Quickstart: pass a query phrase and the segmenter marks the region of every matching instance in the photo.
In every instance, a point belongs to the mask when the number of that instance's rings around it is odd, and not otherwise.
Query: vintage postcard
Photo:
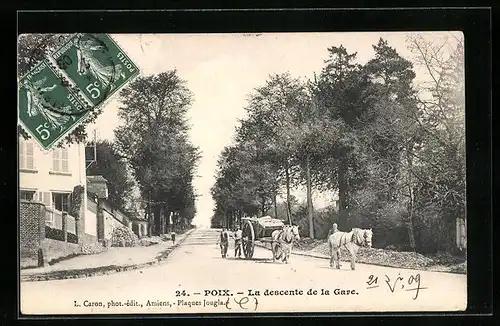
[[[239,314],[243,313],[438,312],[465,311],[467,304],[464,37],[461,32],[386,32],[215,34],[75,34],[23,34],[18,37],[19,139],[20,312],[25,315],[118,314]]]

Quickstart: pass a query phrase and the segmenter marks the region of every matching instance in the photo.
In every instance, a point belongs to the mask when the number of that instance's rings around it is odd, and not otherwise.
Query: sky
[[[244,117],[247,98],[254,88],[264,85],[270,74],[289,72],[292,76],[307,79],[320,72],[328,56],[327,47],[344,45],[349,53],[357,52],[357,61],[362,64],[371,59],[374,53],[372,45],[377,43],[380,38],[384,39],[404,57],[411,59],[412,55],[407,48],[405,41],[407,33],[399,32],[389,32],[349,33],[274,33],[252,34],[110,34],[114,39],[138,66],[143,77],[175,69],[194,95],[194,101],[189,111],[191,130],[190,134],[192,143],[200,149],[202,154],[194,184],[198,196],[197,203],[197,214],[192,222],[199,226],[208,226],[212,215],[214,204],[210,195],[210,189],[215,181],[216,166],[218,157],[223,148],[231,143],[238,120]],[[118,117],[119,97],[116,93],[106,104],[102,113],[89,130],[96,128],[99,139],[113,140],[115,128],[121,123]],[[315,207],[325,206],[332,197],[328,194],[315,194]],[[432,39],[444,36],[449,32],[427,32],[421,34],[426,38]],[[305,191],[298,189],[294,193],[300,200]],[[416,69],[417,79],[425,74]],[[460,33],[453,33],[461,37]]]

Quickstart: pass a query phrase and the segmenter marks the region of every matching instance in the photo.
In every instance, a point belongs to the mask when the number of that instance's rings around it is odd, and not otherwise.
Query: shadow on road
[[[261,263],[267,263],[271,262],[272,264],[272,259],[266,258],[253,258],[249,259],[243,258],[229,257],[223,258],[219,256],[218,258],[223,260],[238,261],[249,261]]]
[[[317,265],[316,268],[325,269],[327,269],[335,271],[351,271],[350,267],[349,266],[345,267],[345,268],[341,266],[341,268],[340,269],[334,268],[328,267],[330,266],[321,265]]]
[[[266,263],[277,264],[281,264],[278,262],[273,262],[273,260],[271,259],[265,258],[261,258],[263,259],[253,259],[258,263]]]

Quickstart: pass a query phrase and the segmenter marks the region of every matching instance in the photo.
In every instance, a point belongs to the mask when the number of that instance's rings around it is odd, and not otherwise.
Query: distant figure
[[[221,250],[221,254],[223,258],[226,258],[227,254],[228,247],[229,241],[228,242],[229,237],[225,228],[223,228],[220,234],[220,237],[219,242]]]
[[[176,235],[175,231],[172,231],[171,234],[171,238],[174,245],[175,243],[175,239]]]
[[[329,231],[328,235],[327,239],[328,238],[334,233],[338,231],[337,223],[333,223],[332,227]]]
[[[242,231],[238,225],[234,234],[235,242],[235,257],[241,258],[242,237]]]

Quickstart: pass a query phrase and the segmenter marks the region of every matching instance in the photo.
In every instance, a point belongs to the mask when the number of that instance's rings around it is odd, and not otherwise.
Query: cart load
[[[255,244],[255,240],[256,241],[266,242],[271,241],[271,234],[276,230],[281,230],[285,224],[282,220],[273,218],[269,216],[266,216],[258,218],[242,218],[242,225],[243,239],[242,243],[243,247],[243,251],[246,258],[251,259],[253,256]]]

